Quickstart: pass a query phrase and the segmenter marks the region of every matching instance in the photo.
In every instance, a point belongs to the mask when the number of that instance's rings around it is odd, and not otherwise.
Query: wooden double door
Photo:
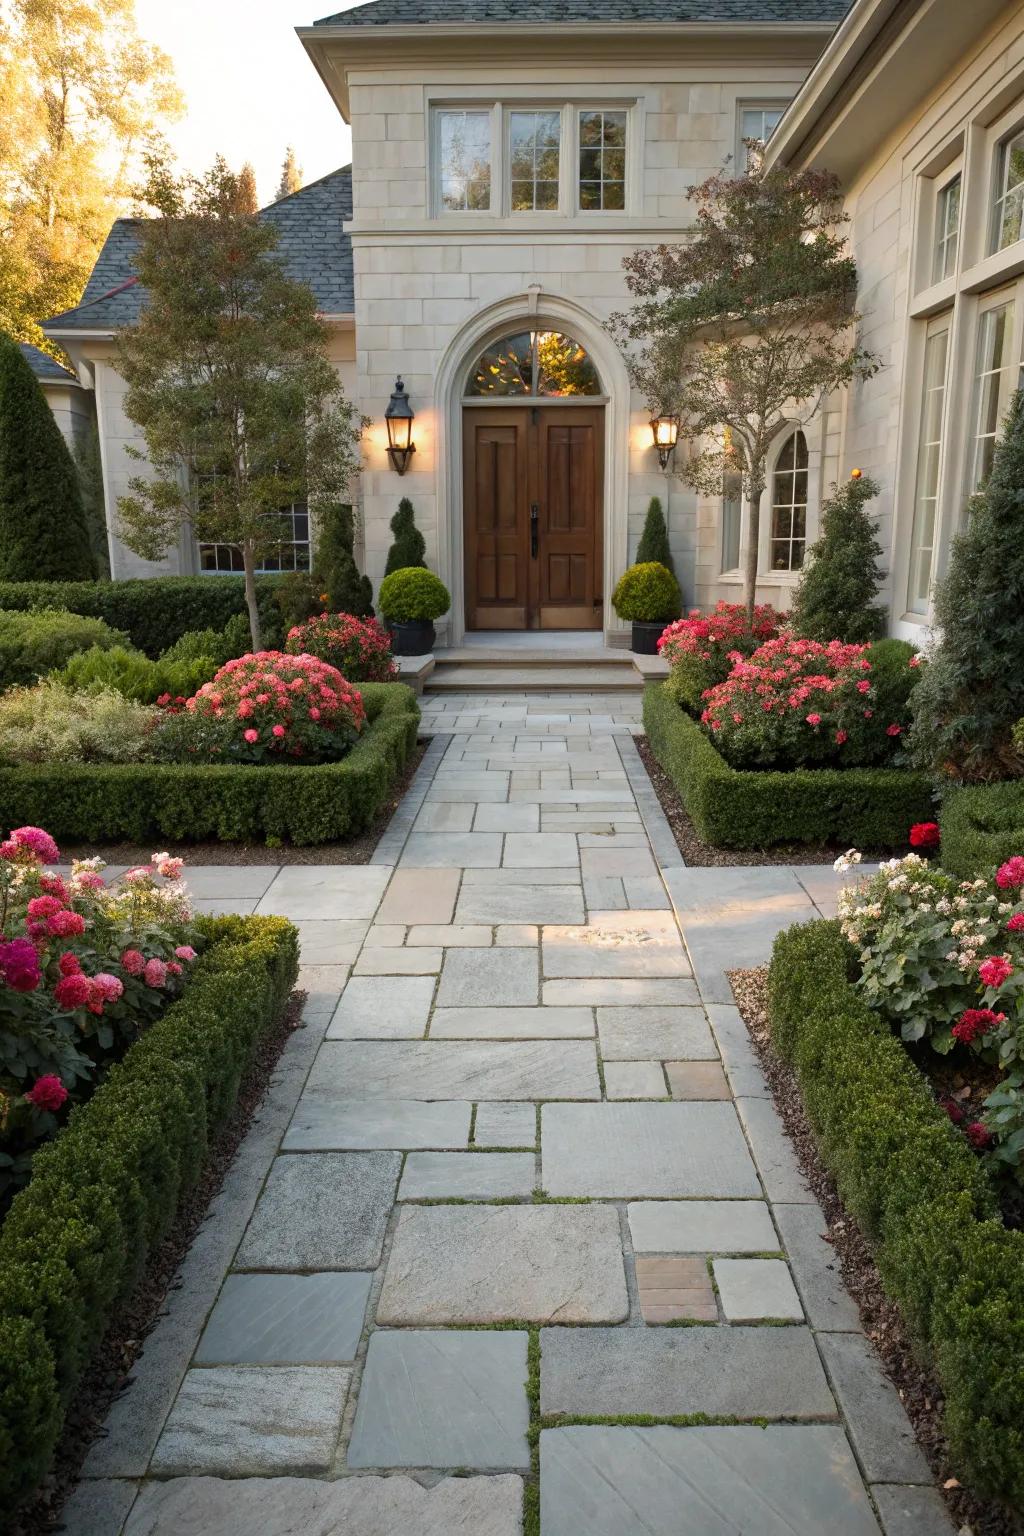
[[[524,406],[464,408],[464,487],[466,624],[468,629],[601,629],[603,620],[602,536],[603,406]]]

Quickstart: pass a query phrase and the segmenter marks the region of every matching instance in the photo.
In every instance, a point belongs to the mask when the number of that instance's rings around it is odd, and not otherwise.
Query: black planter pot
[[[393,622],[389,625],[393,654],[400,656],[418,656],[430,653],[433,648],[436,636],[433,622],[425,620]]]
[[[632,621],[631,630],[631,648],[634,653],[644,655],[658,655],[658,642],[669,621]]]

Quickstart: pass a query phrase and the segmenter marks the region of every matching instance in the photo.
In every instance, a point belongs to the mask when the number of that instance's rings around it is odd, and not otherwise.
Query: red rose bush
[[[318,658],[339,671],[350,681],[366,681],[385,682],[393,680],[399,675],[392,657],[390,635],[375,618],[363,619],[344,613],[322,613],[289,630],[285,648],[290,655],[307,654]]]
[[[691,609],[688,615],[667,626],[658,642],[659,653],[670,665],[669,687],[678,701],[691,712],[700,714],[704,692],[727,677],[735,657],[748,655],[763,643],[777,635],[787,616],[767,604],[755,606],[753,625],[748,625],[745,606],[719,601],[713,610],[705,613],[698,608]]]

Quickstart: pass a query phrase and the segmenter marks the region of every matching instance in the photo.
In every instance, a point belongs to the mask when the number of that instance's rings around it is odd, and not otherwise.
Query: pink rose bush
[[[69,1098],[87,1095],[94,1080],[179,993],[196,958],[189,897],[181,877],[182,861],[165,853],[154,854],[149,864],[131,869],[117,882],[107,882],[99,859],[75,861],[66,877],[45,868],[60,857],[56,844],[41,828],[20,828],[0,844],[0,1191],[27,1178],[34,1144],[57,1130],[56,1116]]]
[[[230,661],[187,702],[184,714],[166,723],[161,732],[169,756],[256,763],[325,761],[343,757],[357,738],[366,720],[361,694],[336,669],[312,655],[267,651],[252,653]]]
[[[390,635],[375,618],[361,619],[346,613],[322,613],[289,630],[285,649],[290,654],[307,654],[318,658],[338,670],[350,681],[366,681],[387,682],[397,677],[398,672],[391,655]]]

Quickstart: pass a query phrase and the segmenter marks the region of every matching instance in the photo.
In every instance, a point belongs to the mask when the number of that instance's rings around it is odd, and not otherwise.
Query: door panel
[[[598,408],[566,408],[538,411],[537,434],[538,494],[540,513],[538,589],[534,605],[540,628],[600,628],[603,620],[601,477],[603,446],[603,411]]]
[[[464,480],[466,620],[468,628],[524,629],[527,625],[529,580],[528,507],[528,412],[521,409],[464,412]]]

